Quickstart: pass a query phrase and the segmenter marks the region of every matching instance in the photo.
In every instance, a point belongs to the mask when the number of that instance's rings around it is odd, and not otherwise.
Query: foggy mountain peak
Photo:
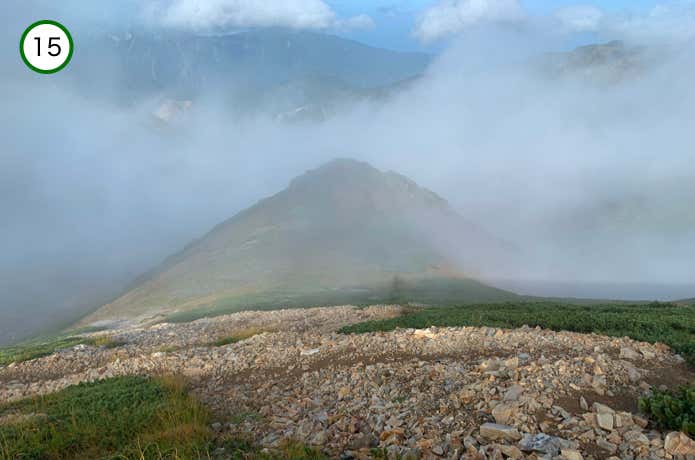
[[[659,56],[657,52],[646,47],[629,45],[618,39],[604,43],[600,43],[581,46],[569,52],[547,54],[543,61],[542,66],[548,74],[554,77],[568,77],[579,78],[592,83],[605,84],[614,84],[641,74],[656,64],[655,56]]]
[[[449,204],[435,193],[419,186],[412,180],[393,171],[383,172],[365,162],[347,158],[338,158],[305,173],[292,181],[288,190],[289,193],[308,193],[317,192],[317,198],[321,197],[332,200],[337,207],[347,196],[363,200],[357,206],[382,208],[386,210],[424,208],[446,208]]]
[[[106,319],[141,318],[230,304],[245,307],[264,305],[268,302],[285,302],[293,298],[360,291],[363,300],[399,277],[411,280],[438,279],[465,279],[481,270],[483,260],[492,261],[509,250],[504,244],[451,210],[444,199],[404,176],[393,172],[383,172],[364,162],[343,158],[331,161],[294,179],[285,190],[261,201],[217,226],[209,233],[166,261],[133,289],[89,317],[87,321]],[[471,281],[475,286],[475,296],[494,296],[497,300],[512,295]],[[465,255],[445,251],[454,238]]]

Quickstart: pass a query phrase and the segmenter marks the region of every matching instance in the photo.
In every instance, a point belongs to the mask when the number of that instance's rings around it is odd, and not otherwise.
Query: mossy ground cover
[[[253,327],[249,327],[244,329],[235,331],[232,335],[226,336],[219,339],[211,343],[210,345],[217,347],[225,346],[231,344],[239,342],[247,339],[259,334],[266,332],[273,332],[269,329],[265,329]]]
[[[148,459],[169,458],[173,459],[198,458],[206,451],[209,438],[209,413],[186,392],[185,382],[172,378],[153,379],[142,377],[120,377],[92,383],[84,383],[47,396],[29,399],[5,405],[0,410],[0,416],[10,417],[9,423],[0,425],[0,459],[56,459],[139,458]],[[19,421],[12,424],[14,415]]]
[[[111,348],[116,348],[127,343],[108,334],[95,336],[77,335],[72,335],[62,335],[40,338],[20,343],[19,344],[0,348],[0,365],[7,365],[16,361],[17,363],[50,355],[60,350],[69,348],[79,345],[90,345],[98,347]],[[75,331],[81,333],[85,331]]]
[[[656,303],[635,305],[619,304],[578,305],[548,302],[510,302],[504,303],[435,308],[416,309],[405,315],[391,319],[361,323],[340,329],[344,333],[360,333],[376,331],[388,331],[398,328],[426,328],[432,326],[449,327],[472,326],[484,326],[514,328],[526,325],[533,327],[538,326],[547,329],[599,334],[618,337],[627,336],[640,341],[665,343],[684,356],[691,364],[695,364],[695,306]]]
[[[59,350],[69,348],[81,344],[88,344],[92,345],[96,342],[91,338],[79,336],[58,336],[30,341],[7,347],[0,348],[0,365],[7,365],[14,362],[21,362],[49,355]]]
[[[153,378],[132,376],[115,378],[77,385],[47,396],[29,399],[0,406],[0,460],[54,460],[73,459],[154,460],[215,459],[223,448],[224,458],[274,460],[322,460],[328,458],[319,451],[289,440],[272,453],[264,452],[252,442],[244,439],[216,437],[210,428],[211,414],[207,409],[188,394],[185,380],[173,377]]]

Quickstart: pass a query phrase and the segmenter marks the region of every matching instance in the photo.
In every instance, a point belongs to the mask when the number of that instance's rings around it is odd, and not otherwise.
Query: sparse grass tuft
[[[107,348],[108,349],[120,347],[127,344],[124,340],[118,339],[110,335],[103,335],[92,338],[92,343],[94,346]]]
[[[232,335],[221,338],[211,343],[210,346],[220,347],[245,340],[259,334],[266,332],[273,332],[268,329],[263,329],[255,327],[250,327],[248,328],[239,330],[234,332]]]
[[[227,336],[229,337],[224,337],[215,341],[210,344],[210,346],[219,347],[225,346],[231,344],[239,342],[241,339],[238,338],[234,336]]]
[[[301,443],[291,440],[287,440],[280,445],[279,450],[272,458],[279,460],[327,460],[328,458],[318,449],[309,447]]]
[[[263,419],[263,418],[259,413],[255,412],[242,412],[232,416],[228,422],[232,423],[236,425],[241,424],[248,421],[259,421]]]

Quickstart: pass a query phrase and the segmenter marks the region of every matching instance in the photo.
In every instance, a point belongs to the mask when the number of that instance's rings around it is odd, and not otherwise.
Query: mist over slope
[[[126,55],[124,27],[98,34],[114,51],[93,79],[78,78],[97,36],[72,29],[81,46],[69,68],[51,78],[31,74],[17,57],[16,40],[31,15],[15,22],[8,16],[0,51],[4,64],[0,70],[0,192],[0,341],[15,339],[61,321],[66,322],[111,299],[137,277],[222,220],[281,188],[303,171],[341,155],[367,161],[382,170],[396,170],[449,200],[451,208],[518,247],[524,263],[499,265],[486,279],[521,281],[524,293],[558,292],[556,287],[580,282],[584,296],[602,297],[606,283],[615,297],[672,299],[689,298],[695,249],[694,176],[692,162],[695,59],[691,43],[664,46],[658,39],[607,34],[597,45],[573,51],[561,35],[529,28],[480,28],[449,44],[416,78],[386,88],[387,98],[375,97],[383,88],[361,88],[341,77],[298,75],[286,70],[287,80],[256,91],[232,78],[201,80],[220,64],[212,52],[191,49],[180,55],[165,45],[171,32],[131,32],[142,52]],[[185,56],[170,74],[157,65],[156,79],[147,70],[161,60],[149,52]],[[188,107],[183,115],[161,124],[155,115],[169,100],[172,107]],[[222,50],[232,38],[207,37],[189,41]],[[272,80],[271,67],[259,66],[258,82]],[[457,242],[448,240],[447,254],[459,254]],[[238,117],[237,108],[252,106],[251,115]],[[534,290],[548,282],[556,288]],[[621,47],[610,41],[623,38]]]
[[[252,146],[256,141],[239,134],[266,131],[290,122],[321,121],[352,105],[369,101],[381,104],[423,72],[433,57],[422,53],[401,53],[376,48],[322,33],[276,29],[248,31],[226,36],[202,36],[186,32],[156,31],[141,28],[76,34],[81,47],[70,67],[48,79],[27,72],[14,57],[15,49],[0,45],[0,54],[9,64],[0,70],[3,103],[0,146],[0,210],[7,219],[2,227],[0,275],[0,343],[11,342],[42,331],[52,331],[70,324],[87,312],[117,296],[140,275],[221,219],[275,189],[300,170],[296,161],[284,162],[289,172],[281,172],[283,161],[276,161],[277,170],[242,164],[242,150],[264,153]],[[54,108],[55,113],[33,110],[37,105]],[[228,180],[240,185],[229,194]],[[303,162],[306,168],[316,163],[309,158]],[[29,126],[42,132],[38,138]]]
[[[293,296],[331,297],[335,291],[362,290],[365,302],[376,288],[430,278],[465,279],[512,259],[514,249],[463,218],[451,209],[445,200],[395,172],[384,173],[365,163],[347,159],[335,160],[295,178],[285,190],[262,201],[221,224],[205,236],[189,245],[183,252],[171,257],[144,282],[94,314],[91,319],[131,317],[198,308],[236,299],[245,307],[253,306],[258,297],[277,295],[278,306],[282,306],[282,299]],[[460,301],[513,298],[511,294],[482,287]],[[456,241],[459,253],[446,251]]]

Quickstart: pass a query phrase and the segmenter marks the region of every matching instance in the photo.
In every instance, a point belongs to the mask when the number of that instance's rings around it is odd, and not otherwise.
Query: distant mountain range
[[[101,319],[142,318],[201,309],[233,309],[243,307],[341,303],[346,300],[368,302],[393,300],[408,292],[410,301],[423,301],[436,290],[455,292],[458,302],[513,299],[514,294],[486,286],[473,280],[470,276],[513,256],[514,248],[490,235],[452,210],[444,199],[397,173],[380,171],[365,163],[352,160],[336,160],[298,177],[283,191],[258,203],[223,223],[145,276],[129,291],[89,317],[88,322]]]
[[[282,120],[323,120],[349,104],[361,101],[383,99],[407,87],[425,73],[435,56],[423,53],[399,52],[371,47],[357,42],[326,34],[280,29],[263,29],[216,36],[204,36],[183,32],[155,32],[143,30],[100,34],[82,42],[79,55],[61,78],[66,78],[83,94],[125,105],[136,104],[152,98],[162,98],[165,104],[186,102],[212,96],[233,114],[265,113]],[[616,42],[584,46],[569,52],[545,54],[531,64],[550,78],[579,78],[593,83],[611,84],[639,74],[652,65],[645,48],[633,47]]]
[[[110,98],[121,103],[132,103],[153,95],[185,100],[212,93],[219,100],[237,110],[249,109],[270,99],[276,106],[286,99],[291,99],[291,105],[282,106],[283,111],[291,106],[319,105],[345,95],[361,97],[381,94],[392,86],[421,75],[432,60],[432,56],[424,53],[399,52],[371,47],[357,42],[326,34],[278,29],[264,29],[217,36],[204,36],[181,32],[132,31],[118,34],[103,34],[83,41],[78,59],[74,60],[69,73],[72,80],[83,91],[91,92],[94,96]]]

